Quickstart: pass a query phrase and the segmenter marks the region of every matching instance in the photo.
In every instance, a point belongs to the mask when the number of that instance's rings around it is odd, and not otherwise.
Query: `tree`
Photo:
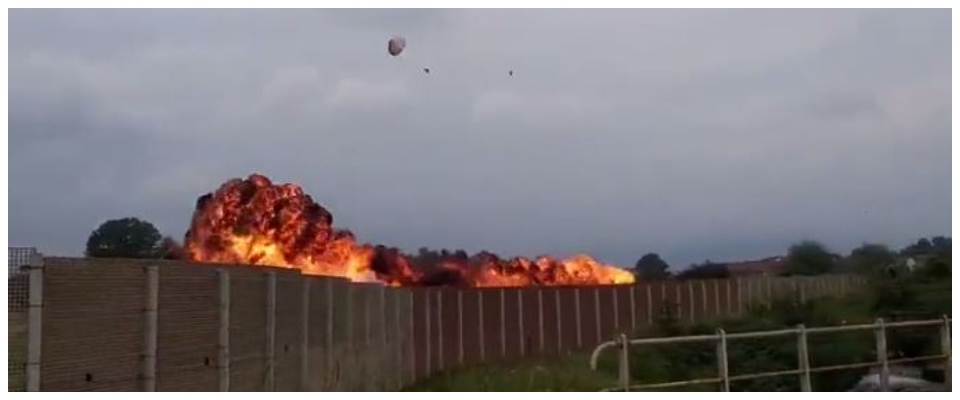
[[[936,236],[931,239],[931,244],[934,251],[940,253],[947,252],[951,251],[952,246],[952,242],[951,238],[942,236]]]
[[[790,247],[787,258],[787,270],[790,275],[815,275],[827,273],[834,269],[836,262],[836,258],[821,244],[815,241],[807,240],[794,245]]]
[[[931,253],[934,248],[933,244],[926,238],[921,238],[914,244],[909,245],[900,252],[904,255],[910,256],[925,255]]]
[[[86,255],[90,257],[111,258],[157,258],[161,256],[161,235],[154,225],[146,221],[135,218],[130,217],[106,221],[90,234],[86,247]]]
[[[668,271],[669,266],[657,253],[647,253],[638,260],[635,265],[635,274],[641,278],[647,280],[651,280],[664,279],[670,275]]]
[[[888,267],[896,261],[896,254],[885,245],[881,244],[876,244],[866,243],[851,251],[847,261],[853,271],[861,273],[872,273],[880,271]]]
[[[697,265],[695,264],[677,274],[677,278],[682,280],[693,279],[721,279],[730,277],[730,272],[726,263],[715,263],[707,260],[702,264]]]

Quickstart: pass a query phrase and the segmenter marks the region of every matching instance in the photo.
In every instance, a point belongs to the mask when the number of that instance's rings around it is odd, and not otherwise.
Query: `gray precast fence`
[[[51,391],[316,391],[395,390],[445,369],[485,362],[586,350],[617,336],[649,329],[665,316],[691,323],[742,314],[750,304],[768,303],[779,297],[794,296],[805,299],[844,293],[864,283],[858,276],[831,275],[805,278],[767,277],[687,281],[642,282],[632,285],[608,286],[495,288],[397,287],[350,282],[344,279],[303,275],[293,269],[201,264],[173,261],[61,258],[42,258],[29,268],[27,284],[29,297],[20,309],[9,309],[9,320],[23,326],[21,338],[10,337],[10,390]]]

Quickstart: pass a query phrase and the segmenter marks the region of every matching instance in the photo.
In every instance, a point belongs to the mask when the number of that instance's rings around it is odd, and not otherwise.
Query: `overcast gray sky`
[[[506,255],[569,254],[583,251],[609,262],[630,265],[646,251],[658,251],[674,266],[709,260],[735,260],[781,254],[794,241],[812,237],[841,252],[868,240],[899,247],[923,235],[949,234],[951,225],[951,13],[947,10],[171,10],[9,10],[9,232],[11,245],[36,246],[49,255],[81,255],[88,233],[106,219],[133,215],[154,222],[162,232],[182,239],[197,196],[215,189],[225,180],[259,171],[277,182],[296,182],[334,214],[335,224],[352,229],[361,240],[414,249],[420,246],[491,250]],[[386,39],[395,32],[407,36],[408,50],[398,59],[386,55]]]

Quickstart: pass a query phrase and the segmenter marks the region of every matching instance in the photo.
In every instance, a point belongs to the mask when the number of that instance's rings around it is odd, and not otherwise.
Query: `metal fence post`
[[[812,391],[809,360],[808,345],[806,328],[802,323],[797,326],[798,337],[797,335],[798,365],[800,372],[799,378],[801,391],[806,392]]]
[[[35,256],[30,259],[28,278],[28,323],[27,358],[25,375],[26,381],[26,391],[33,392],[40,391],[41,346],[42,340],[42,322],[44,275],[44,259],[40,256]]]
[[[951,376],[952,372],[951,361],[952,357],[951,342],[951,336],[950,322],[947,315],[942,316],[943,322],[940,328],[941,344],[942,355],[945,357],[943,365],[944,373],[944,382],[948,389],[952,389],[952,381]]]
[[[271,271],[266,274],[267,278],[266,311],[266,341],[265,345],[266,371],[264,386],[265,391],[274,391],[275,375],[275,354],[276,310],[276,271]]]
[[[230,390],[230,302],[231,298],[230,293],[230,276],[228,271],[224,269],[217,269],[219,284],[219,320],[218,359],[219,381],[219,391],[226,392]]]
[[[625,392],[629,391],[630,383],[629,353],[629,340],[625,334],[620,334],[619,339],[620,348],[619,367],[619,382],[622,390]]]
[[[730,384],[728,364],[727,345],[727,340],[725,332],[722,328],[717,330],[717,346],[716,350],[718,367],[718,373],[720,380],[720,391],[725,392],[730,392]]]
[[[879,379],[881,391],[889,391],[889,367],[887,355],[887,345],[884,322],[882,318],[878,318],[875,323],[875,334],[877,358],[877,362],[880,364]]]
[[[159,287],[159,267],[155,266],[148,266],[146,269],[146,286],[144,304],[144,343],[142,364],[143,382],[143,391],[148,392],[152,392],[156,391],[156,384],[158,325]]]

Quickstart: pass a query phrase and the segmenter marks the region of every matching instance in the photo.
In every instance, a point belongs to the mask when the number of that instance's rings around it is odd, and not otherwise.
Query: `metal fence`
[[[812,391],[811,373],[878,367],[880,387],[882,391],[889,391],[890,365],[942,361],[945,383],[949,388],[951,384],[951,363],[950,318],[944,315],[943,319],[895,322],[885,322],[882,318],[871,324],[851,325],[807,328],[800,324],[797,328],[791,329],[737,333],[727,333],[721,328],[713,335],[705,335],[636,339],[630,339],[625,335],[620,335],[619,340],[605,342],[595,348],[591,356],[590,363],[591,369],[596,370],[599,357],[607,349],[615,348],[619,350],[618,361],[618,386],[604,391],[624,391],[650,389],[660,389],[703,384],[717,384],[720,391],[730,391],[730,382],[781,376],[798,376],[801,391]],[[632,384],[629,366],[630,346],[650,345],[695,342],[714,342],[716,346],[717,360],[717,377],[709,378],[647,384]],[[798,365],[796,369],[729,376],[727,345],[729,340],[764,338],[795,335],[797,342]],[[872,330],[874,332],[877,361],[817,367],[810,366],[807,339],[809,335],[841,332]],[[896,328],[923,327],[940,326],[941,353],[937,355],[889,359],[887,344],[887,331]]]

